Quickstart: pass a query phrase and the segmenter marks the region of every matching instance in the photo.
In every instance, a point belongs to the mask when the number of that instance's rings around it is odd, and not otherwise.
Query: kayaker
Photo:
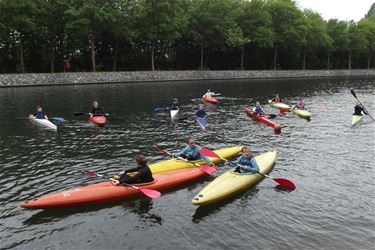
[[[279,98],[279,94],[275,94],[275,96],[272,100],[273,103],[282,103],[282,101],[280,97]]]
[[[354,111],[353,115],[362,116],[362,113],[368,115],[368,114],[365,109],[364,109],[362,104],[359,102],[357,102],[356,106],[354,108],[355,111]]]
[[[264,116],[267,115],[266,113],[261,106],[259,101],[256,101],[256,107],[253,108],[253,111],[258,115]]]
[[[91,115],[96,116],[108,116],[108,114],[104,112],[103,108],[99,106],[98,101],[93,101],[91,111],[89,113],[90,117]]]
[[[48,119],[48,117],[43,113],[43,109],[41,105],[37,105],[37,112],[33,114],[29,114],[29,118],[44,119]]]
[[[128,184],[132,184],[145,183],[154,181],[151,170],[148,165],[147,163],[147,159],[142,155],[137,155],[135,158],[138,167],[125,170],[119,173],[119,177],[112,178],[110,179],[113,184],[117,185],[125,183]],[[133,177],[127,174],[132,172],[136,172],[136,173]]]
[[[202,98],[212,98],[214,94],[215,93],[210,91],[212,90],[208,89],[207,90],[207,91],[203,96]]]
[[[205,111],[204,110],[204,104],[199,104],[197,112],[195,113],[195,117],[205,118],[207,115]]]
[[[304,110],[305,108],[302,98],[299,98],[297,104],[296,103],[295,108]]]
[[[168,105],[167,109],[172,110],[179,110],[179,102],[178,98],[174,97],[176,98],[173,98],[173,102],[172,103]]]
[[[229,167],[236,167],[236,168],[235,172],[244,173],[258,173],[260,169],[255,159],[252,155],[252,153],[249,148],[243,146],[242,151],[242,155],[236,160],[232,162],[225,162],[225,166],[229,165]]]
[[[188,145],[179,153],[174,155],[178,156],[176,157],[180,157],[186,159],[190,161],[198,160],[202,159],[203,160],[211,166],[215,166],[214,165],[209,158],[203,155],[199,152],[201,149],[201,147],[197,145],[194,139],[190,138],[187,142]]]

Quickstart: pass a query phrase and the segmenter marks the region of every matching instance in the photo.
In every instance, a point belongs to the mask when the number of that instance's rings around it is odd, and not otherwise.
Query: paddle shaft
[[[372,116],[371,116],[369,112],[361,102],[360,102],[355,93],[352,89],[351,92],[354,98],[360,103],[363,108],[371,118],[374,122],[375,120]]]

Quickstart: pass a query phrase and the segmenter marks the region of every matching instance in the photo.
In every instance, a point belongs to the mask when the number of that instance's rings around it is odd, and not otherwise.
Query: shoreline
[[[201,81],[224,80],[268,79],[306,78],[357,77],[375,77],[375,69],[370,70],[237,70],[215,71],[145,71],[123,72],[80,72],[58,73],[36,73],[14,74],[0,74],[0,88],[46,86],[84,85],[88,84],[135,83],[182,81]]]

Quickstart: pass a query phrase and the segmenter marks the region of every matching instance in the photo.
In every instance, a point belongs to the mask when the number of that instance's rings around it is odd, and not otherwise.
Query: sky
[[[323,18],[327,20],[329,19],[350,20],[358,21],[366,15],[372,4],[375,0],[295,0],[300,8],[303,9],[307,8],[319,13]]]

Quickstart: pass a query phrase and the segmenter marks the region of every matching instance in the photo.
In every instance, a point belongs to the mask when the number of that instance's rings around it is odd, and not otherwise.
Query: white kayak
[[[43,127],[50,129],[57,130],[57,126],[47,119],[30,118],[29,118],[31,122],[32,122]]]
[[[172,119],[176,117],[176,116],[179,111],[180,110],[170,110],[170,115]]]
[[[361,121],[363,117],[362,115],[353,115],[352,118],[352,127],[353,127],[359,124]]]

